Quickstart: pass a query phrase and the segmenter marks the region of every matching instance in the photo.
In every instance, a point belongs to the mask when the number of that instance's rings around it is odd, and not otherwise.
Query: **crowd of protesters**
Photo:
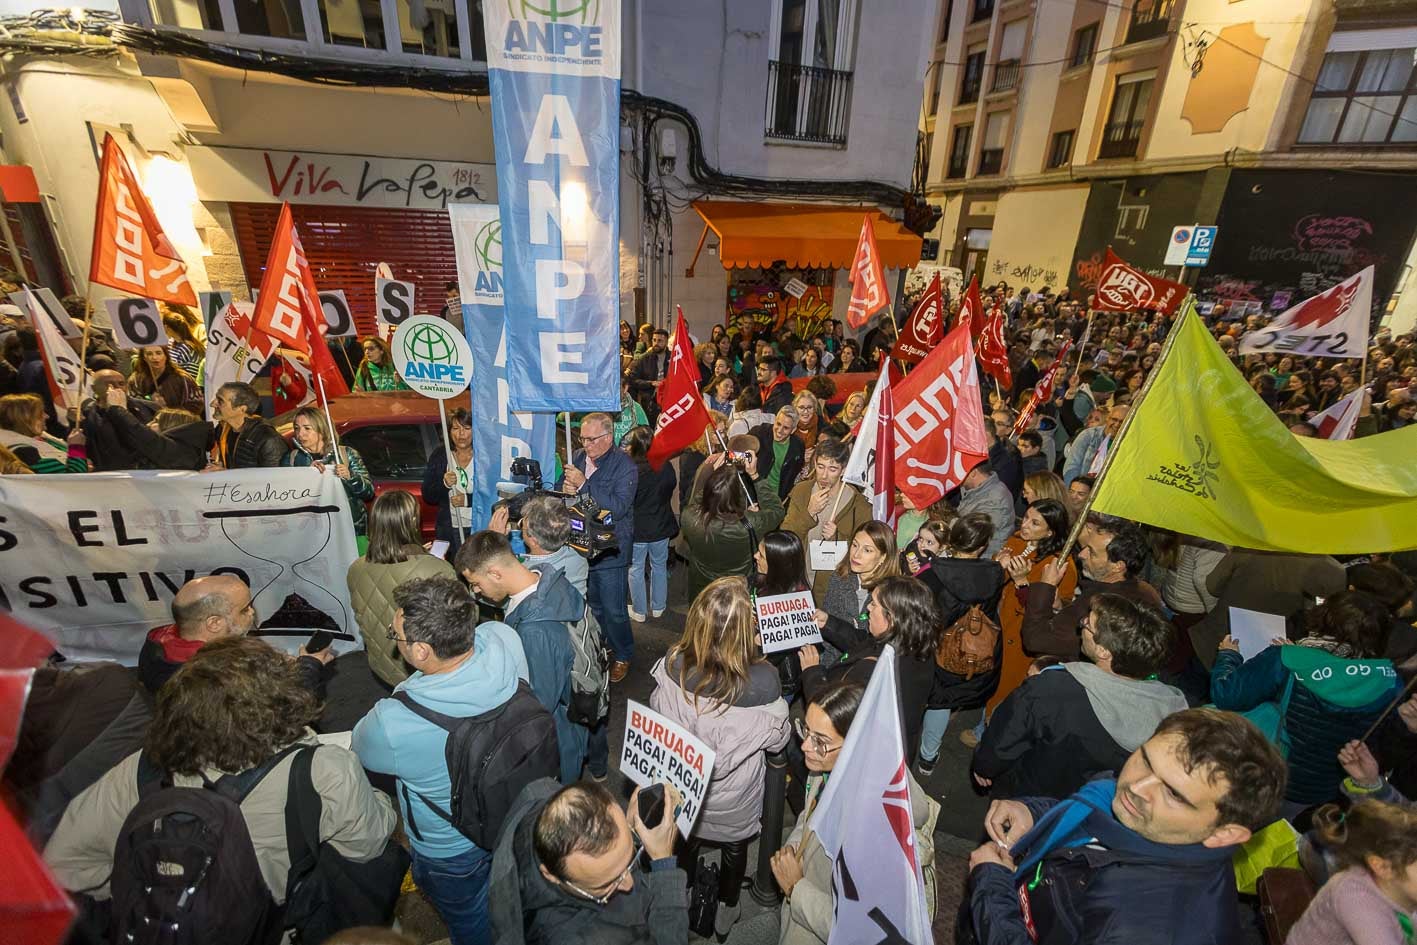
[[[272,943],[288,925],[311,943],[316,930],[386,922],[406,870],[446,923],[452,943],[686,942],[692,932],[727,940],[739,920],[752,843],[772,843],[783,943],[826,943],[833,927],[832,862],[811,830],[811,815],[843,747],[879,655],[894,646],[916,843],[933,909],[937,769],[952,716],[977,713],[955,736],[970,749],[970,786],[989,801],[957,930],[958,942],[1219,943],[1262,941],[1254,897],[1238,893],[1235,862],[1278,820],[1303,833],[1301,862],[1321,887],[1289,940],[1300,945],[1411,945],[1417,916],[1416,699],[1400,698],[1417,665],[1413,553],[1351,557],[1257,553],[1086,511],[1089,496],[1173,323],[1155,313],[1089,314],[1068,292],[996,286],[984,298],[1005,311],[1013,387],[985,387],[989,454],[950,496],[887,525],[843,475],[870,389],[837,397],[845,376],[874,372],[895,341],[888,314],[858,340],[833,321],[801,333],[747,316],[710,332],[693,350],[714,428],[673,463],[655,470],[646,459],[669,362],[667,330],[621,323],[622,412],[579,417],[579,449],[563,459],[557,490],[591,495],[612,517],[617,549],[589,560],[572,548],[566,503],[541,495],[468,536],[472,417],[452,411],[449,443],[430,459],[419,496],[394,489],[378,498],[358,452],[334,445],[323,411],[299,409],[289,444],[262,415],[262,396],[245,383],[202,393],[200,320],[170,310],[169,347],[118,352],[95,330],[88,351],[94,393],[68,425],[54,413],[31,329],[9,326],[0,363],[0,473],[311,466],[342,479],[366,550],[347,575],[376,697],[342,728],[321,713],[335,652],[326,648],[287,657],[255,639],[251,590],[234,577],[196,578],[174,596],[171,623],[149,632],[135,676],[110,665],[38,672],[10,780],[51,869],[85,907],[78,935],[128,934],[141,914],[142,812],[165,787],[207,787],[236,806],[217,813],[245,825],[250,873],[203,903],[233,903],[245,878],[254,892],[224,942]],[[709,792],[690,839],[675,841],[673,788],[657,819],[612,791],[607,708],[584,683],[603,644],[605,684],[621,684],[635,664],[636,624],[668,616],[683,627],[677,643],[650,667],[651,704],[716,750]],[[1238,337],[1259,321],[1229,319],[1223,303],[1206,320],[1236,367],[1296,436],[1315,436],[1314,416],[1366,382],[1357,436],[1407,427],[1417,409],[1417,345],[1379,330],[1365,363],[1237,353]],[[824,643],[763,656],[753,596],[811,591]],[[767,754],[785,752],[795,825],[786,839],[760,836]],[[490,735],[526,740],[519,768],[481,761],[482,783],[466,784],[453,756]],[[1246,661],[1228,627],[1230,606],[1277,615],[1288,631]],[[402,390],[386,344],[371,337],[350,372],[353,390]],[[1049,400],[1020,428],[1018,414],[1067,339],[1075,344]],[[316,864],[298,854],[289,813],[312,800]],[[434,508],[447,559],[430,553],[420,529],[419,501]],[[668,569],[686,569],[687,617],[673,617]],[[810,547],[824,540],[846,546],[835,567],[814,567]],[[709,853],[717,852],[716,885],[704,881]],[[215,423],[197,416],[209,395]]]

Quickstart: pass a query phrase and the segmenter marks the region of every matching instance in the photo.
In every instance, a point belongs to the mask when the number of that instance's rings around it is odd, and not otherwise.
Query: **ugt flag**
[[[920,855],[916,845],[915,820],[897,689],[895,647],[887,645],[878,659],[836,765],[808,826],[833,862],[834,919],[827,945],[887,942],[929,945],[932,940]]]
[[[619,202],[620,0],[497,0],[484,5],[501,226],[503,231],[507,370],[513,409],[522,410],[619,411]]]
[[[669,459],[699,439],[711,422],[700,391],[700,374],[697,361],[693,355],[693,346],[682,311],[679,307],[669,365],[665,377],[656,392],[656,399],[661,409],[653,439],[647,455],[650,466],[657,470]]]
[[[944,306],[939,274],[936,273],[900,333],[889,358],[912,364],[920,362],[943,337],[944,317]]]
[[[892,392],[895,416],[895,483],[914,509],[926,509],[961,483],[968,471],[988,457],[975,355],[967,324],[959,324]]]
[[[473,471],[470,482],[460,470],[458,488],[470,496],[471,529],[486,529],[493,505],[498,500],[496,482],[508,478],[512,461],[519,457],[535,458],[549,477],[555,462],[555,414],[512,411],[506,367],[506,327],[503,315],[503,279],[501,230],[498,205],[453,203],[448,206],[456,255],[465,334],[473,356],[471,395],[473,442]]]
[[[1372,304],[1374,266],[1368,266],[1357,274],[1319,294],[1306,299],[1277,316],[1265,327],[1245,335],[1241,340],[1239,349],[1242,354],[1273,352],[1320,357],[1363,358],[1367,352]]]
[[[1092,307],[1099,311],[1132,311],[1138,309],[1153,309],[1168,315],[1174,312],[1189,291],[1188,287],[1180,283],[1149,275],[1125,262],[1108,246],[1104,267],[1099,277]]]

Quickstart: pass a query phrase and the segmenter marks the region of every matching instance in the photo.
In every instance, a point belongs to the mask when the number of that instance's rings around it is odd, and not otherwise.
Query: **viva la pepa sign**
[[[619,174],[620,0],[500,0],[484,5],[504,268],[507,376],[515,410],[619,410]]]
[[[442,401],[456,396],[468,388],[472,374],[472,354],[465,338],[449,323],[436,316],[412,316],[402,323],[394,334],[391,345],[396,369],[409,387],[422,395]]]

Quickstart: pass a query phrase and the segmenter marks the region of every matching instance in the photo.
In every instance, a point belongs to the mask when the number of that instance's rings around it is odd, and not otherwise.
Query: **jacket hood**
[[[929,570],[930,580],[937,581],[964,604],[991,604],[996,600],[1006,580],[1006,575],[998,563],[988,558],[971,559],[936,557],[931,560]]]
[[[524,622],[533,621],[559,621],[569,623],[579,622],[585,614],[585,601],[560,570],[554,567],[538,569],[540,579],[535,590],[516,607],[506,618],[507,624],[514,627]]]
[[[456,717],[464,717],[489,711],[505,703],[517,689],[519,679],[516,659],[501,638],[491,634],[477,634],[473,656],[452,672],[429,675],[418,671],[397,686],[396,690],[409,692],[421,704],[437,712]]]
[[[1178,689],[1155,680],[1137,680],[1110,673],[1091,663],[1071,662],[1063,667],[1082,687],[1099,722],[1118,745],[1126,751],[1134,751],[1153,734],[1158,724],[1168,715],[1187,708],[1186,698]]]
[[[1355,709],[1392,698],[1394,689],[1400,685],[1394,664],[1388,659],[1352,659],[1337,657],[1320,648],[1288,645],[1281,648],[1281,661],[1286,669],[1295,674],[1297,683],[1322,700],[1340,708]]]
[[[750,666],[748,685],[732,705],[740,708],[763,707],[775,704],[782,696],[781,683],[778,670],[766,662],[757,662]],[[682,672],[682,655],[670,653],[657,663],[651,672],[658,686],[677,688],[682,691],[686,700],[692,702],[692,693],[700,678],[698,671]]]

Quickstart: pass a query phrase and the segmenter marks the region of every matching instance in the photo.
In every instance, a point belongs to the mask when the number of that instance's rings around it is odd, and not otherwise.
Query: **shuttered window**
[[[318,289],[344,289],[361,335],[374,333],[374,269],[379,262],[389,263],[395,279],[415,282],[415,311],[419,314],[439,314],[444,304],[446,283],[457,280],[454,246],[447,211],[308,205],[292,205],[294,220]],[[230,207],[243,267],[249,286],[259,288],[280,208],[280,204],[231,202]]]

